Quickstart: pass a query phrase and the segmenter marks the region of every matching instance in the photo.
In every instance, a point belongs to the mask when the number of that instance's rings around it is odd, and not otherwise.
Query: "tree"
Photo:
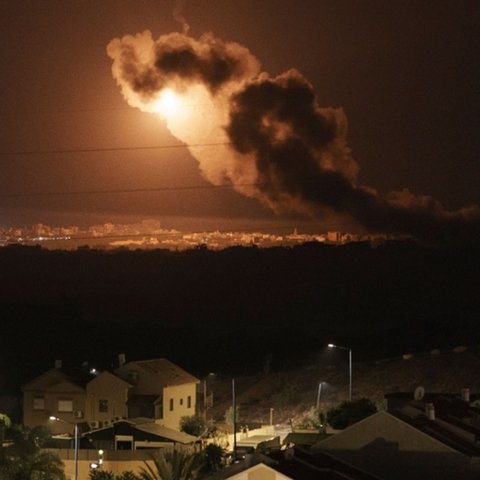
[[[0,468],[0,478],[3,480],[65,480],[65,476],[63,468],[63,464],[57,455],[47,452],[40,451],[43,441],[47,439],[46,429],[42,427],[30,429],[21,425],[13,425],[7,431],[10,440],[9,445],[1,449]]]
[[[101,470],[92,470],[89,475],[90,480],[142,480],[139,476],[130,471],[126,471],[116,475],[113,472]]]
[[[112,471],[100,470],[91,470],[89,474],[89,476],[90,480],[115,480],[115,476]]]
[[[181,417],[180,422],[180,430],[188,434],[198,437],[202,435],[207,430],[207,426],[205,420],[201,417],[197,415],[191,416],[185,416]]]
[[[115,480],[141,480],[139,476],[130,471],[127,471],[123,472],[120,475],[119,474]]]
[[[146,467],[142,469],[140,476],[141,480],[197,480],[200,476],[200,471],[204,464],[203,456],[196,452],[189,450],[174,448],[174,449],[161,452],[158,457],[152,457],[153,467],[145,462]]]
[[[327,418],[329,425],[336,429],[343,429],[371,415],[377,411],[376,405],[370,400],[366,398],[362,398],[351,402],[345,401],[337,407],[333,407],[327,411]]]
[[[302,429],[319,430],[322,426],[322,421],[321,417],[322,413],[314,407],[311,407],[309,411],[305,413],[301,419],[299,425],[298,423],[298,428]]]
[[[5,431],[9,428],[11,427],[11,421],[9,417],[6,414],[0,413],[0,452],[2,451],[5,438]]]
[[[219,470],[222,466],[222,458],[225,452],[225,450],[219,445],[211,443],[206,446],[205,451],[205,458],[206,466],[209,470],[214,472]]]

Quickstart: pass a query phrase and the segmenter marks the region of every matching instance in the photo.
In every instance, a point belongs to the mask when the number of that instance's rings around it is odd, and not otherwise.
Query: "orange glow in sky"
[[[171,89],[166,89],[161,92],[159,97],[154,104],[154,110],[159,114],[166,119],[172,119],[177,118],[182,115],[183,99]]]

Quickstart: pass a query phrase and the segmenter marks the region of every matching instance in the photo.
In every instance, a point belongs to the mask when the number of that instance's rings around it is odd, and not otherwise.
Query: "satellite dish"
[[[423,386],[419,386],[415,389],[414,394],[414,399],[417,400],[421,400],[423,399],[425,394],[425,390]]]

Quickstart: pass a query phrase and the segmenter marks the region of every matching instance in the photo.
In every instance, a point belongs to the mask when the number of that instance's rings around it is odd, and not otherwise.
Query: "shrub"
[[[377,411],[376,405],[370,400],[366,398],[362,398],[351,402],[345,401],[337,407],[333,407],[327,411],[327,420],[331,427],[337,429],[343,429],[371,415]]]
[[[192,416],[185,416],[181,417],[180,422],[180,430],[188,434],[198,437],[203,434],[207,430],[207,426],[204,419],[196,414]]]

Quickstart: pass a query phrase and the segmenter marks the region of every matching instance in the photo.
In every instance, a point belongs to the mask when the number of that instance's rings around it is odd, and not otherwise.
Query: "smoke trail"
[[[327,212],[348,217],[368,231],[409,235],[431,240],[475,237],[480,231],[480,208],[475,206],[455,212],[446,211],[439,202],[428,196],[415,196],[406,190],[382,196],[373,189],[357,183],[358,165],[353,159],[347,143],[347,121],[342,109],[322,108],[311,84],[297,71],[292,69],[275,78],[261,71],[259,62],[246,48],[236,43],[223,41],[208,33],[197,40],[184,34],[172,33],[154,40],[149,31],[112,40],[107,47],[108,54],[113,60],[113,74],[128,104],[148,112],[155,112],[163,91],[171,91],[178,95],[178,107],[170,114],[164,114],[166,123],[173,135],[186,144],[226,143],[214,148],[190,148],[205,178],[215,184],[231,182],[240,193],[258,199],[277,213],[294,212],[319,218]]]
[[[173,11],[173,15],[174,19],[182,25],[182,33],[186,35],[189,31],[190,27],[185,18],[183,14],[183,10],[184,10],[186,4],[186,0],[176,0],[175,3]]]

